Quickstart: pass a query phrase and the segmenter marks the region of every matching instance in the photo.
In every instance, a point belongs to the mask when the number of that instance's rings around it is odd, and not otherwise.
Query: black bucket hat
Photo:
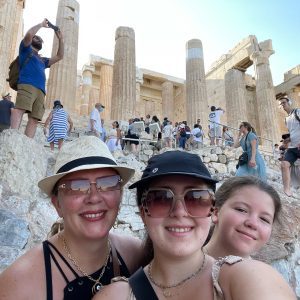
[[[149,159],[147,167],[146,167],[140,180],[136,182],[129,186],[129,190],[143,185],[153,179],[161,176],[168,175],[182,175],[194,177],[202,179],[213,185],[213,189],[215,190],[216,184],[218,181],[212,178],[211,175],[199,156],[198,155],[176,150],[177,151],[167,151],[161,154],[153,156]]]

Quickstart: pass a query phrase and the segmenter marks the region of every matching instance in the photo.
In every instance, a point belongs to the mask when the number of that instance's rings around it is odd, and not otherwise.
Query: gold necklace
[[[201,266],[193,273],[188,276],[182,280],[174,284],[170,285],[164,285],[156,282],[153,277],[152,274],[152,265],[153,261],[149,264],[148,271],[148,275],[150,280],[153,284],[161,289],[165,297],[169,297],[173,296],[173,295],[170,290],[171,289],[179,286],[185,283],[189,280],[198,275],[203,269],[205,265],[206,259],[206,255],[203,251],[203,260]]]
[[[59,234],[59,236],[62,240],[64,249],[68,257],[79,272],[93,282],[94,282],[94,284],[92,288],[92,294],[94,295],[98,292],[100,291],[103,286],[100,280],[102,277],[104,273],[106,268],[109,261],[111,250],[111,245],[109,239],[108,242],[108,250],[106,260],[102,268],[102,270],[98,278],[96,279],[92,278],[91,276],[87,274],[87,272],[82,269],[78,264],[76,260],[72,257],[71,253],[66,241],[65,237],[61,234]]]

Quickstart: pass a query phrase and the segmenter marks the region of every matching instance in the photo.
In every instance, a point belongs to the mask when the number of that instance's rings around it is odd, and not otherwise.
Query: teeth
[[[190,231],[191,229],[190,227],[184,228],[169,227],[168,229],[167,227],[168,231],[169,231],[181,233]]]
[[[103,211],[102,213],[90,214],[85,214],[83,215],[87,218],[95,218],[99,217],[103,215]]]

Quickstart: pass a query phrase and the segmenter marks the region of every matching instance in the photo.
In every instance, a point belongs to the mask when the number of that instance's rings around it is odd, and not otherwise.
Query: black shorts
[[[134,141],[130,140],[130,145],[133,144],[138,145],[139,143],[138,138],[139,140],[139,137],[137,135],[131,134],[128,136],[132,139],[136,139],[138,140]]]
[[[296,160],[300,158],[300,149],[298,148],[288,148],[285,153],[284,156],[283,161],[287,161],[292,165]]]

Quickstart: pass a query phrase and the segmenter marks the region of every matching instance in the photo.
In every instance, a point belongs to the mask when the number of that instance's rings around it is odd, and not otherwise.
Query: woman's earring
[[[60,233],[63,229],[63,218],[58,217],[58,218],[55,223],[57,224],[57,233]]]

